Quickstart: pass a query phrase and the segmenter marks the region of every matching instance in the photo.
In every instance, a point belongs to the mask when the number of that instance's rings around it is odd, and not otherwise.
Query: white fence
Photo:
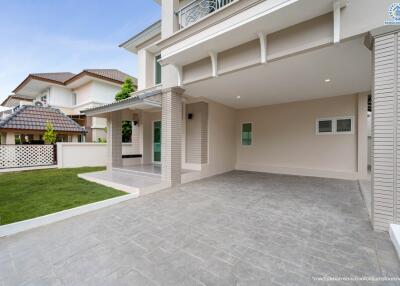
[[[51,145],[0,145],[0,169],[15,168],[33,167],[40,166],[48,166],[56,164],[55,146]]]
[[[107,144],[103,143],[57,143],[57,162],[58,168],[90,167],[93,166],[107,166]],[[122,143],[122,154],[132,154],[137,152],[131,143]],[[123,165],[133,165],[141,163],[141,158],[128,158],[123,160]]]

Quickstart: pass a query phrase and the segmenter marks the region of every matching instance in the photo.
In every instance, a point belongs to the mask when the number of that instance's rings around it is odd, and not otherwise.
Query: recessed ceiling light
[[[240,99],[242,97],[240,96],[236,96],[237,99]]]
[[[326,84],[327,83],[331,82],[331,80],[332,79],[328,78],[326,79],[325,80]]]

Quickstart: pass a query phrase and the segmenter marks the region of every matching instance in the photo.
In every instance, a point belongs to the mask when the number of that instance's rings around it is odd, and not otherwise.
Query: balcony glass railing
[[[236,1],[238,0],[194,0],[180,9],[178,13],[179,19],[180,28],[186,27],[198,21],[209,14],[214,12],[232,2]]]

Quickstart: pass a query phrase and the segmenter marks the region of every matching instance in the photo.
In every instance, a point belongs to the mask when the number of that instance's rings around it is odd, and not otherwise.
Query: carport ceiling
[[[187,96],[204,97],[238,109],[258,106],[275,104],[351,94],[371,91],[372,65],[371,52],[363,45],[363,38],[358,38],[339,44],[341,45],[327,47],[279,60],[270,62],[266,64],[213,78],[184,86]],[[331,81],[326,82],[327,78]]]

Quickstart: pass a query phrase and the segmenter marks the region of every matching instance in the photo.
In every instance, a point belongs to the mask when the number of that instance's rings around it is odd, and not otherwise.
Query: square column
[[[181,156],[182,118],[182,95],[185,90],[176,87],[163,90],[162,99],[162,136],[161,140],[162,148],[161,152],[162,170],[162,179],[173,186],[181,183]]]
[[[390,223],[399,223],[400,213],[400,181],[398,180],[400,173],[400,110],[399,106],[400,100],[399,85],[400,81],[399,72],[400,65],[399,59],[400,43],[399,30],[395,31],[383,32],[373,35],[374,39],[373,56],[373,69],[374,73],[373,84],[372,107],[372,215],[373,228],[378,231],[388,231]]]
[[[114,167],[122,167],[122,111],[116,111],[108,114],[107,119],[107,147],[108,151],[107,170],[110,171]]]
[[[14,145],[15,143],[15,133],[13,132],[7,132],[5,136],[5,144],[10,145]]]

